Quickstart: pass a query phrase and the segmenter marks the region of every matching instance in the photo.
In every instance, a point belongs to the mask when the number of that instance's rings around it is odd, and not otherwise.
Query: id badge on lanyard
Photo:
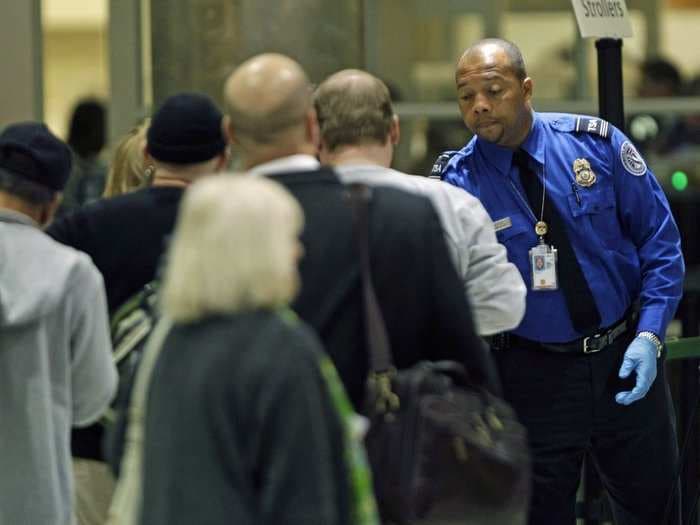
[[[540,244],[534,247],[529,250],[529,257],[531,269],[532,281],[532,291],[549,291],[558,289],[557,270],[557,249],[547,244],[541,239]]]
[[[511,180],[512,187],[530,213],[535,222],[534,227],[535,232],[539,239],[539,244],[529,250],[529,258],[532,280],[532,290],[537,292],[557,290],[558,286],[557,265],[557,249],[546,243],[544,239],[548,232],[549,226],[544,219],[546,192],[546,170],[544,170],[542,180],[542,198],[539,221],[531,207]],[[531,176],[537,176],[534,172]]]

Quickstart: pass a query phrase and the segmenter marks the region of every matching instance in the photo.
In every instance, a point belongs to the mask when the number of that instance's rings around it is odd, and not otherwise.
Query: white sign
[[[594,37],[599,38],[616,38],[631,37],[633,34],[630,17],[627,9],[625,0],[571,0],[573,5],[582,38]]]

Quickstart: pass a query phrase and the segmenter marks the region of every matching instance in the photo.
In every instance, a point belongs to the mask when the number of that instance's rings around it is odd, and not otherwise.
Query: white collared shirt
[[[524,316],[526,289],[517,267],[508,261],[505,247],[497,242],[493,222],[477,198],[448,184],[425,177],[408,175],[376,164],[336,165],[334,169],[343,183],[362,183],[370,185],[392,187],[428,197],[431,201],[441,221],[446,241],[472,307],[476,328],[480,335],[491,335],[516,328]]]
[[[282,173],[305,171],[312,171],[317,170],[320,166],[319,161],[313,156],[305,154],[298,154],[284,157],[260,164],[248,170],[248,174],[256,176],[269,176]]]

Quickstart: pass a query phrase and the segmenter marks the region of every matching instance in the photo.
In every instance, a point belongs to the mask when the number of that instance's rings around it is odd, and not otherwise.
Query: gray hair
[[[342,146],[355,145],[366,143],[384,143],[389,135],[395,116],[389,91],[387,87],[381,80],[362,71],[345,70],[330,77],[319,86],[314,95],[314,103],[323,140],[329,150],[333,151]]]
[[[225,314],[262,308],[273,308],[289,303],[296,293],[299,283],[296,261],[299,250],[298,238],[303,222],[303,214],[298,203],[281,185],[267,179],[236,175],[206,176],[190,186],[183,199],[165,273],[162,298],[163,312],[175,322],[192,322],[208,315]]]

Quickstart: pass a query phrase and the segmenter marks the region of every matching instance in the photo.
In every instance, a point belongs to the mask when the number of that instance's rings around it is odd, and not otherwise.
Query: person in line
[[[108,198],[114,197],[146,187],[151,184],[155,169],[152,164],[147,165],[144,153],[147,132],[151,119],[145,119],[142,123],[131,130],[116,145],[108,173],[103,197]]]
[[[71,170],[71,151],[44,124],[28,122],[8,126],[0,137],[0,307],[0,524],[73,524],[73,478],[70,459],[70,429],[90,425],[104,413],[116,390],[117,378],[112,360],[105,293],[102,277],[87,255],[55,242],[41,230],[52,218]]]
[[[477,199],[450,185],[425,177],[407,175],[391,169],[394,150],[400,139],[399,120],[392,107],[392,102],[386,85],[379,79],[362,70],[344,70],[333,75],[320,84],[315,93],[314,102],[319,121],[321,141],[319,158],[322,164],[332,165],[343,183],[362,183],[374,186],[390,186],[425,196],[430,199],[440,217],[445,239],[462,281],[473,312],[478,334],[488,336],[517,327],[524,315],[526,288],[516,267],[507,260],[505,248],[497,241],[493,223]]]
[[[180,200],[188,185],[204,175],[222,171],[227,166],[228,154],[221,127],[222,114],[208,97],[195,93],[181,93],[166,99],[153,116],[147,135],[145,150],[147,159],[156,168],[151,186],[110,199],[104,199],[81,208],[72,214],[55,220],[46,231],[54,239],[88,254],[104,277],[109,311],[112,315],[120,306],[155,278],[166,240],[173,230]],[[72,450],[75,461],[77,491],[76,500],[79,525],[103,525],[115,485],[104,459],[102,444],[104,431],[100,424],[74,432],[72,440]]]
[[[224,90],[226,109],[225,127],[250,176],[267,176],[284,185],[301,204],[307,222],[301,237],[305,252],[300,268],[302,288],[293,305],[294,310],[316,330],[334,362],[356,409],[362,410],[368,371],[368,362],[358,252],[353,231],[353,220],[346,189],[332,169],[320,166],[315,156],[319,145],[319,130],[308,77],[295,61],[280,54],[262,54],[245,61],[227,79]],[[427,198],[392,188],[373,188],[368,233],[372,249],[372,275],[397,367],[408,367],[422,360],[450,359],[464,363],[475,381],[494,391],[499,391],[498,378],[487,348],[476,332],[463,288],[449,254],[437,214]]]
[[[303,212],[293,197],[276,182],[239,176],[208,178],[193,185],[184,198],[164,276],[162,295],[163,316],[173,323],[152,372],[145,410],[143,457],[143,492],[139,522],[145,525],[210,524],[252,524],[325,525],[350,524],[349,476],[344,460],[342,426],[330,400],[320,365],[324,353],[316,335],[285,309],[299,288],[297,261],[303,251],[298,239],[303,223]]]
[[[673,411],[664,369],[664,335],[682,294],[684,270],[679,234],[664,193],[636,148],[624,134],[600,118],[535,112],[531,106],[534,82],[527,75],[522,54],[515,44],[499,39],[485,39],[467,49],[456,66],[457,99],[465,124],[476,136],[439,169],[444,179],[478,197],[496,224],[502,224],[497,235],[528,285],[527,306],[523,323],[500,339],[496,352],[506,395],[528,430],[533,457],[533,495],[530,524],[575,524],[575,499],[584,455],[590,451],[611,498],[616,524],[677,523],[678,500],[672,490],[678,458]]]
[[[104,190],[107,176],[107,168],[100,156],[106,144],[107,126],[107,111],[101,100],[87,99],[77,103],[71,117],[67,141],[74,154],[73,170],[64,190],[64,195],[58,211],[58,216],[66,214],[84,205],[100,198]]]

